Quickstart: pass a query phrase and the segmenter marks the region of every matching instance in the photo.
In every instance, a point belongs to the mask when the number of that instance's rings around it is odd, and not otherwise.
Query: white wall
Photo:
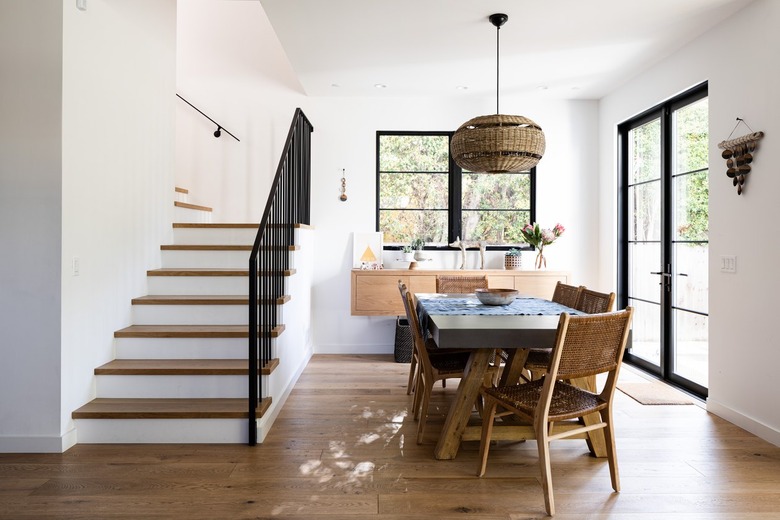
[[[473,116],[493,113],[496,99],[465,95],[447,99],[401,99],[388,96],[360,99],[303,97],[294,75],[259,3],[198,0],[179,5],[178,68],[177,87],[181,94],[239,136],[242,142],[212,138],[213,125],[182,103],[177,108],[177,182],[191,191],[193,201],[214,207],[214,221],[258,221],[295,106],[301,106],[315,127],[312,137],[312,223],[316,228],[317,259],[312,300],[315,352],[393,352],[393,318],[350,317],[351,232],[375,230],[375,138],[377,130],[453,130]],[[593,212],[598,191],[597,103],[593,101],[547,101],[537,98],[518,99],[502,95],[502,107],[529,117],[545,128],[548,151],[539,166],[537,197],[537,219],[547,227],[559,222],[568,228],[565,236],[548,249],[548,268],[572,271],[573,279],[592,286],[597,279],[597,217]],[[348,202],[338,199],[342,168],[346,169]],[[502,267],[500,255],[491,255],[487,267]],[[222,21],[232,30],[209,29],[215,19]],[[455,265],[457,252],[440,258]],[[529,255],[524,264],[530,267],[534,258]],[[211,31],[213,38],[202,37]]]
[[[5,254],[0,257],[0,323],[4,360],[0,367],[0,451],[63,451],[77,441],[70,413],[94,397],[94,368],[113,357],[113,331],[130,324],[130,298],[145,294],[146,269],[160,266],[160,244],[170,237],[173,209],[176,0],[89,1],[87,11],[76,10],[75,2],[13,0],[0,3],[0,133],[0,231]],[[72,258],[80,258],[79,276],[73,276]]]
[[[62,434],[67,437],[73,429],[70,412],[95,397],[93,369],[114,357],[113,332],[130,324],[130,299],[146,294],[146,270],[161,266],[160,244],[171,242],[174,191],[176,16],[176,0],[137,0],[129,1],[89,0],[87,12],[77,10],[74,2],[65,2],[63,38],[62,287]],[[80,274],[74,277],[71,267],[73,257],[80,258]]]
[[[176,102],[176,184],[190,191],[190,202],[213,207],[212,219],[216,222],[259,222],[295,108],[307,104],[297,80],[259,2],[238,2],[230,0],[187,0],[178,6],[177,61],[176,89],[179,94],[238,137],[239,143],[223,132],[219,140],[213,137],[216,126],[181,100]]]
[[[710,207],[709,390],[708,409],[780,446],[780,410],[775,401],[780,392],[780,382],[775,374],[775,367],[780,365],[780,352],[774,327],[776,305],[770,299],[780,288],[775,272],[780,246],[771,225],[780,217],[777,195],[780,191],[780,178],[777,174],[780,155],[775,136],[780,135],[780,70],[775,66],[780,45],[780,3],[773,0],[758,0],[676,53],[602,100],[600,110],[600,219],[601,239],[599,249],[608,254],[600,260],[602,284],[615,279],[616,124],[704,80],[709,80],[710,138]],[[755,155],[745,192],[740,197],[725,174],[725,161],[721,158],[717,143],[727,138],[736,124],[736,117],[741,117],[756,131],[767,133]],[[737,274],[719,272],[720,255],[737,255]],[[740,129],[735,136],[748,133]]]
[[[0,242],[3,252],[0,258],[0,343],[3,360],[0,364],[0,451],[59,451],[60,373],[60,317],[61,273],[59,267],[61,244],[62,68],[62,2],[58,0],[31,2],[24,0],[7,0],[0,3],[0,153]]]
[[[314,168],[312,211],[312,221],[316,228],[318,258],[313,299],[316,351],[330,353],[393,352],[394,319],[385,317],[350,317],[350,269],[352,265],[352,232],[375,231],[376,197],[375,143],[377,130],[453,130],[473,116],[491,113],[495,99],[471,99],[465,96],[460,100],[400,99],[388,97],[358,99],[320,98],[313,101],[309,116],[315,126],[312,152]],[[546,228],[560,221],[567,229],[566,234],[548,249],[548,269],[570,270],[574,280],[591,286],[597,275],[593,228],[597,226],[596,215],[591,211],[597,192],[596,172],[597,162],[597,103],[592,101],[546,101],[502,97],[502,105],[529,117],[542,126],[547,137],[547,152],[538,167],[537,202],[537,218]],[[459,252],[439,255],[429,266],[458,267]],[[340,202],[339,193],[342,168],[346,169],[348,201]],[[486,263],[489,268],[503,268],[503,253],[490,254]],[[524,257],[524,265],[530,268],[533,263],[533,254]],[[477,252],[471,252],[472,266],[476,267]],[[385,261],[398,255],[390,253],[385,255]]]

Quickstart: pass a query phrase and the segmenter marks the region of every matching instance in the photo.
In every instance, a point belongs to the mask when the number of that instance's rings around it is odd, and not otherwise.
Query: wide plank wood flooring
[[[315,356],[307,366],[263,446],[219,445],[77,445],[63,454],[0,454],[0,518],[53,518],[320,519],[440,519],[457,518],[523,520],[545,517],[535,442],[497,444],[491,451],[485,478],[475,477],[478,442],[466,442],[455,461],[433,460],[434,441],[443,418],[429,420],[429,440],[421,446],[415,443],[416,426],[408,411],[412,400],[405,392],[408,364],[395,364],[390,356]],[[780,449],[703,410],[700,406],[644,406],[618,392],[616,428],[622,492],[612,493],[606,460],[590,458],[583,441],[561,441],[553,445],[552,468],[558,519],[672,519],[763,520],[780,518]],[[434,407],[443,414],[456,385],[452,380],[445,390],[436,385]],[[625,369],[621,377],[639,377]]]

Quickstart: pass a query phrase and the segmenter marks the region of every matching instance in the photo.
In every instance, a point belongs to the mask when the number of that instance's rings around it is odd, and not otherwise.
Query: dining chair
[[[574,308],[580,295],[585,288],[585,286],[576,286],[563,283],[559,281],[556,284],[551,300],[552,301],[564,305],[571,308]]]
[[[531,376],[525,380],[536,379],[545,371],[551,360],[551,351],[548,349],[530,349],[525,363],[524,368]],[[557,281],[551,300],[552,301],[574,309],[581,295],[586,288],[585,286],[574,286]]]
[[[412,353],[410,361],[410,367],[407,385],[407,395],[410,395],[415,389],[418,377],[419,361],[418,355],[414,346],[414,339],[413,342]],[[398,282],[399,293],[400,292],[409,325],[411,331],[411,321],[409,316],[410,310],[406,308],[408,306],[403,288],[407,287],[400,279]],[[425,341],[426,349],[431,353],[435,354],[439,352],[434,340],[426,335]],[[464,349],[448,349],[446,353],[463,352],[469,352]],[[446,386],[446,379],[442,379],[442,386]],[[415,308],[412,305],[412,310]]]
[[[399,289],[404,300],[404,306],[409,322],[413,340],[413,350],[417,357],[417,368],[413,402],[414,419],[418,421],[417,443],[421,444],[424,437],[424,432],[428,416],[428,410],[433,387],[436,381],[448,378],[461,378],[468,364],[470,351],[462,351],[451,352],[444,350],[432,349],[426,344],[415,309],[413,296],[408,290],[405,284],[399,281]]]
[[[630,327],[633,309],[628,306],[624,311],[591,315],[571,316],[567,313],[561,314],[551,363],[541,379],[513,386],[483,388],[481,392],[484,402],[478,476],[484,476],[494,421],[498,407],[533,425],[538,447],[541,481],[548,516],[555,515],[549,446],[551,441],[582,434],[597,429],[604,429],[608,462],[612,486],[617,493],[620,489],[613,424],[613,398]],[[604,373],[608,375],[600,393],[592,392],[563,381],[582,378],[591,378]],[[574,420],[595,412],[599,412],[599,422],[584,426]]]
[[[436,293],[474,293],[477,288],[488,288],[488,281],[486,275],[478,276],[456,275],[437,275],[436,280]]]
[[[583,287],[583,289],[580,293],[575,304],[573,306],[575,309],[588,314],[592,314],[608,312],[612,310],[616,296],[614,292],[608,293],[603,293],[587,289]]]

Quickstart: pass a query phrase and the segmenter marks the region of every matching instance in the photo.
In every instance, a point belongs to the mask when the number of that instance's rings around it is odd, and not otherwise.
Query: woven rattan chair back
[[[625,312],[576,316],[570,316],[563,343],[557,347],[561,352],[553,352],[552,364],[550,371],[555,368],[556,354],[560,356],[555,376],[558,379],[568,380],[596,375],[614,370],[619,364],[623,346],[622,341],[626,328],[626,321],[631,318]]]
[[[551,299],[552,301],[571,308],[575,308],[575,306],[581,293],[585,288],[584,286],[576,286],[565,284],[559,281],[558,280]]]
[[[615,299],[615,292],[603,293],[583,288],[579,295],[577,302],[573,307],[582,312],[589,314],[593,314],[610,312],[613,307]]]
[[[398,281],[398,286],[404,307],[410,332],[412,336],[412,354],[410,362],[410,367],[407,386],[407,395],[410,395],[414,391],[418,377],[419,365],[419,354],[417,350],[417,343],[415,337],[411,316],[411,312],[407,298],[408,288],[401,280]]]
[[[404,300],[404,305],[411,332],[414,345],[414,349],[417,354],[418,360],[422,370],[430,367],[430,362],[427,349],[425,344],[425,340],[422,334],[417,314],[414,308],[414,297],[408,290],[405,284],[399,282],[399,289]]]
[[[436,279],[436,293],[474,293],[476,289],[484,289],[488,288],[488,281],[486,276],[438,275]]]

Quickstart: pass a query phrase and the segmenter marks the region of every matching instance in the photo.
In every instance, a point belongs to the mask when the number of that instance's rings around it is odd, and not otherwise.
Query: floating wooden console
[[[436,275],[487,275],[489,288],[506,288],[517,289],[521,294],[549,299],[552,295],[557,281],[569,283],[569,273],[561,271],[518,271],[498,269],[474,270],[435,270],[421,269],[415,270],[401,269],[363,270],[353,269],[351,275],[351,314],[357,316],[397,316],[405,314],[397,283],[402,280],[413,293],[436,292]]]

